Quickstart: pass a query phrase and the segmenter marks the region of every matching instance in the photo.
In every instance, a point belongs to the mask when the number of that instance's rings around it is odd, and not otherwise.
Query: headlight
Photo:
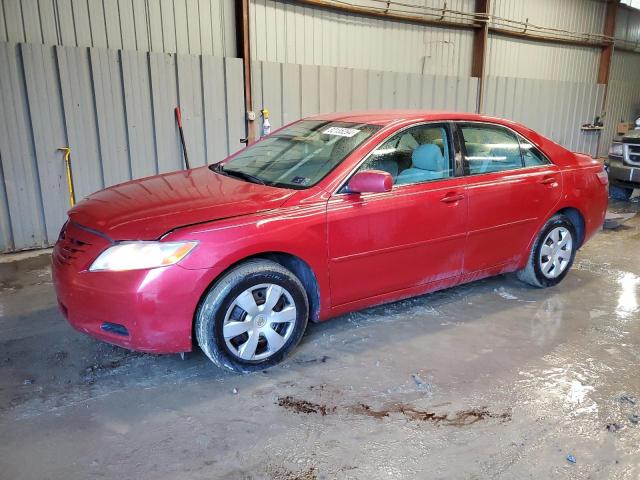
[[[195,248],[198,242],[166,242],[144,241],[136,241],[134,242],[123,242],[115,245],[102,252],[89,268],[90,271],[119,271],[143,269],[147,269],[171,265],[175,264],[185,257],[189,252]]]
[[[618,157],[622,157],[624,156],[623,145],[622,143],[612,143],[612,144],[609,150],[609,155]]]

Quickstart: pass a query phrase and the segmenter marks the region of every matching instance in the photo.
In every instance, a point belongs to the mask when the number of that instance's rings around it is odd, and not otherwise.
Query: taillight
[[[602,170],[596,173],[596,175],[603,186],[608,184],[608,175],[604,168]]]

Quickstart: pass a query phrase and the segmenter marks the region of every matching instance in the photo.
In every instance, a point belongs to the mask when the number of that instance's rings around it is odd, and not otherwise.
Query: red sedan
[[[53,252],[53,276],[61,310],[74,328],[102,340],[131,349],[157,353],[191,352],[195,341],[216,365],[241,372],[263,369],[282,360],[299,342],[309,321],[320,321],[357,309],[421,294],[505,272],[517,272],[519,279],[537,287],[554,286],[568,274],[577,249],[602,227],[607,203],[607,176],[601,165],[590,157],[571,152],[522,125],[509,121],[472,114],[402,111],[316,116],[287,126],[218,164],[141,179],[110,187],[88,197],[72,209]]]

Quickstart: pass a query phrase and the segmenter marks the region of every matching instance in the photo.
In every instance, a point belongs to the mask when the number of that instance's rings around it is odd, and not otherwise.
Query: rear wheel
[[[620,186],[611,184],[609,187],[609,194],[611,198],[619,200],[629,200],[633,193],[633,188],[625,187]]]
[[[540,288],[553,286],[559,283],[567,274],[574,260],[578,241],[575,228],[567,216],[560,214],[556,214],[543,227],[535,241],[529,256],[527,266],[516,273],[521,281]]]
[[[248,372],[265,369],[283,360],[299,342],[306,328],[309,309],[307,295],[299,279],[289,270],[274,262],[267,260],[250,260],[231,270],[215,283],[206,295],[198,309],[195,326],[197,341],[204,352],[217,366],[237,372]]]

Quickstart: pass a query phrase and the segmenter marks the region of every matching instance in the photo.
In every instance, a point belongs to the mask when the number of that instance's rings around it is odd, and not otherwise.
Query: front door
[[[342,189],[329,200],[327,213],[332,307],[397,291],[400,298],[402,290],[448,279],[454,282],[460,275],[462,270],[467,218],[467,201],[464,183],[467,179],[453,176],[453,151],[449,125],[432,123],[412,127],[394,135],[370,154],[359,170],[375,169],[389,172],[395,181],[391,192],[355,194]]]

